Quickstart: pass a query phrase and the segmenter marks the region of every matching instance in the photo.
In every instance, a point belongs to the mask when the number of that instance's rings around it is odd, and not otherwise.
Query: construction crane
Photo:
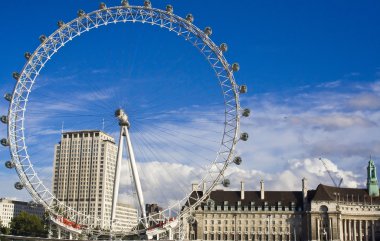
[[[329,176],[333,183],[334,183],[335,187],[340,187],[343,181],[343,178],[340,179],[338,185],[337,183],[333,177],[330,170],[328,169],[327,165],[323,159],[321,158],[318,159],[323,163],[323,164]]]

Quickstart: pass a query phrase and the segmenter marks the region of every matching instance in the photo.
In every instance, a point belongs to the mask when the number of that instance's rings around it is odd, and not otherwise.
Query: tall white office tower
[[[54,169],[53,180],[53,190],[56,197],[66,205],[84,214],[90,215],[95,219],[105,220],[100,223],[88,223],[87,225],[104,229],[110,229],[110,222],[112,203],[113,189],[115,177],[115,168],[117,153],[117,147],[113,137],[101,131],[95,130],[66,132],[62,133],[61,140],[55,147]],[[83,220],[71,220],[77,222],[82,223]]]

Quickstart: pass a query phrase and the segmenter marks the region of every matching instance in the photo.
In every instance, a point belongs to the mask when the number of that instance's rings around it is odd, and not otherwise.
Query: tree
[[[1,219],[0,222],[0,234],[10,234],[10,229],[7,227],[3,226]]]
[[[41,220],[38,216],[29,214],[25,212],[21,212],[17,217],[13,218],[10,224],[11,234],[14,235],[25,236],[42,237],[46,237],[48,232],[47,231],[44,224],[43,220]]]

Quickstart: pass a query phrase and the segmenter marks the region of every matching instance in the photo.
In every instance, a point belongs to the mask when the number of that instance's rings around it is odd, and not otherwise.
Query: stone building
[[[45,211],[44,207],[41,205],[37,204],[33,202],[26,202],[13,200],[5,198],[0,198],[0,220],[2,225],[9,228],[11,220],[22,212],[26,212],[30,214],[35,215],[42,219],[44,215]]]
[[[218,240],[281,241],[375,241],[380,240],[380,207],[379,188],[377,183],[376,168],[372,160],[368,162],[367,183],[367,189],[333,187],[321,184],[314,190],[307,190],[307,180],[302,178],[302,189],[298,191],[266,191],[262,180],[260,191],[245,191],[243,181],[239,191],[227,191],[219,190],[213,191],[204,203],[192,210],[192,216],[186,217],[185,227],[187,240]],[[194,195],[202,195],[202,191],[193,190]]]
[[[308,240],[318,240],[363,241],[371,241],[380,240],[380,197],[368,196],[368,189],[342,188],[333,187],[320,184],[316,190],[309,191],[308,196],[308,204],[307,211],[305,215],[305,224],[306,222]]]
[[[269,240],[275,241],[292,240],[301,240],[302,234],[302,223],[304,212],[303,205],[304,195],[302,191],[264,191],[264,181],[261,181],[261,187],[260,191],[244,191],[244,182],[241,182],[241,191],[227,191],[219,190],[213,191],[205,203],[195,209],[193,213],[194,219],[189,219],[188,225],[186,226],[188,235],[186,238],[193,240]]]
[[[309,240],[320,240],[363,241],[361,240],[370,241],[380,240],[380,203],[379,190],[376,172],[376,168],[372,159],[368,162],[367,173],[367,189],[345,188],[332,187],[320,184],[316,190],[309,191],[308,196],[307,211],[305,219]]]

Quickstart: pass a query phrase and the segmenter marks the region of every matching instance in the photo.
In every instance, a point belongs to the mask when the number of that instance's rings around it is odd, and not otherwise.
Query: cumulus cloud
[[[380,109],[380,96],[372,93],[365,93],[358,95],[353,98],[350,99],[348,103],[350,107],[357,109],[368,109],[373,110]]]

